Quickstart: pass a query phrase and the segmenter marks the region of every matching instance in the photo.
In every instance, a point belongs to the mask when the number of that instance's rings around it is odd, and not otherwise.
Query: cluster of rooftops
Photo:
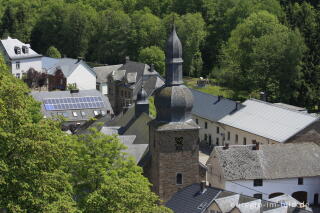
[[[173,195],[173,196],[165,205],[171,209],[176,213],[202,213],[206,212],[235,213],[243,212],[254,213],[306,213],[311,212],[311,208],[301,206],[300,202],[287,195],[283,195],[272,198],[268,200],[263,200],[224,190],[213,187],[207,186],[203,183],[196,183],[182,189]]]

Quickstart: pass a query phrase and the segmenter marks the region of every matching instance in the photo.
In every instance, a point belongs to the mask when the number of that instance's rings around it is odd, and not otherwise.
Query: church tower
[[[182,46],[176,32],[174,26],[166,45],[166,80],[165,85],[157,90],[155,94],[155,105],[158,117],[149,123],[149,139],[149,147],[151,155],[151,170],[150,179],[153,185],[153,191],[160,196],[160,199],[164,202],[168,201],[175,192],[182,188],[191,184],[199,182],[199,127],[191,118],[191,112],[193,105],[193,96],[191,92],[183,83],[182,62]]]

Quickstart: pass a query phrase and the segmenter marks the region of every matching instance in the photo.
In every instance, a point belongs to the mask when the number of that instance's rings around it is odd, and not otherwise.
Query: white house
[[[319,121],[319,116],[311,114],[304,111],[297,110],[278,104],[274,104],[254,99],[250,99],[242,103],[240,103],[219,96],[215,96],[198,91],[192,90],[195,101],[192,113],[193,118],[197,124],[201,127],[200,132],[200,140],[207,142],[208,145],[242,145],[251,144],[257,142],[261,144],[271,144],[289,142],[292,138],[306,129],[318,121]]]
[[[1,43],[0,48],[4,56],[6,62],[9,66],[11,69],[12,74],[18,78],[22,78],[22,75],[27,72],[30,68],[32,68],[37,71],[41,72],[42,70],[42,61],[41,57],[43,56],[31,49],[30,44],[26,44],[22,42],[17,39],[14,39],[10,37],[6,38],[8,39],[1,40]]]
[[[320,147],[313,143],[291,143],[287,144],[265,145],[241,145],[215,147],[207,163],[208,172],[207,173],[207,180],[212,186],[261,199],[269,199],[284,194],[290,195],[301,202],[307,202],[311,204],[319,204],[320,182]]]
[[[64,90],[67,86],[71,84],[75,85],[80,90],[91,90],[96,89],[96,74],[83,60],[79,59],[63,58],[59,59],[55,59],[47,57],[43,57],[43,67],[46,73],[49,74],[49,90],[60,89]]]

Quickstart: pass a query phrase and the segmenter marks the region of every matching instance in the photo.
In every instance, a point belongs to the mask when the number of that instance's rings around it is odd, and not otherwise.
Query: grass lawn
[[[197,87],[197,81],[199,78],[184,77],[184,84],[190,88],[209,94],[218,96],[218,95],[222,96],[226,98],[233,98],[234,96],[234,92],[231,90],[230,89],[219,86],[213,85],[207,85],[204,87],[200,87],[202,88]]]

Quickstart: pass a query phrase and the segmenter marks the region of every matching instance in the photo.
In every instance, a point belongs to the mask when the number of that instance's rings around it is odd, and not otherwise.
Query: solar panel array
[[[89,109],[100,108],[104,107],[104,103],[101,97],[95,96],[92,96],[88,97],[76,97],[58,98],[54,98],[44,99],[44,103],[45,109],[49,111],[62,110],[83,109]]]

